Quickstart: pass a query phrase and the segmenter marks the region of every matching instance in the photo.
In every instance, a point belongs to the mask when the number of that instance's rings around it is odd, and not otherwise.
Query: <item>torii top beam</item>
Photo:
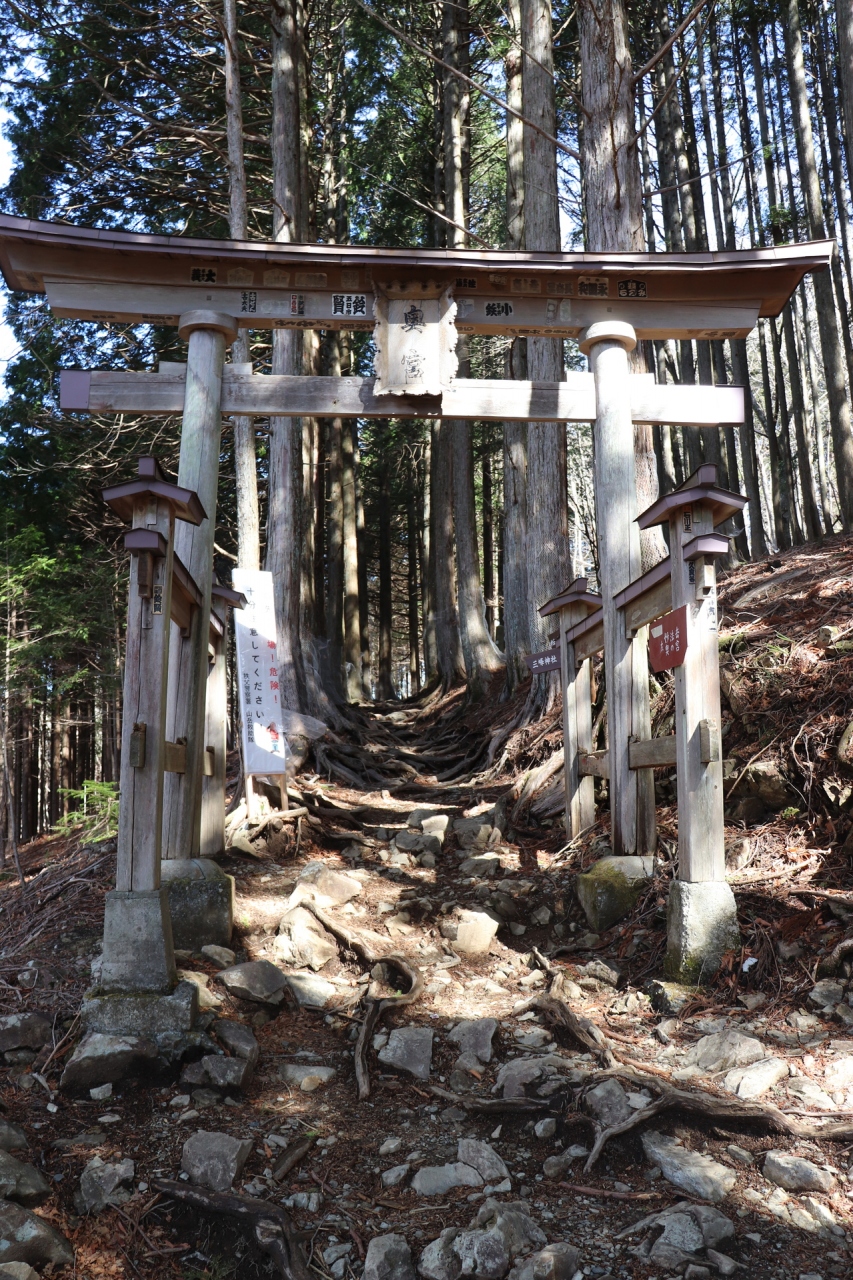
[[[731,338],[747,336],[759,316],[777,316],[806,273],[828,266],[834,242],[822,241],[752,250],[682,254],[523,253],[495,250],[390,249],[355,246],[228,241],[94,229],[0,215],[0,267],[10,289],[45,294],[57,316],[108,322],[176,324],[180,314],[201,307],[232,315],[243,328],[373,328],[374,296],[433,296],[450,286],[457,304],[456,328],[459,332],[574,337],[594,323],[618,318],[632,324],[638,338]]]

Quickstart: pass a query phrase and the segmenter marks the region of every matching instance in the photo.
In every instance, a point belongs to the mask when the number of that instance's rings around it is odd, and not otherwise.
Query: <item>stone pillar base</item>
[[[107,993],[100,989],[86,994],[81,1011],[81,1020],[88,1031],[110,1036],[146,1037],[159,1045],[162,1040],[183,1039],[194,1029],[198,1012],[198,988],[190,982],[181,981],[169,995],[143,992]]]
[[[99,987],[104,992],[127,993],[170,993],[177,982],[169,908],[165,890],[160,889],[149,891],[112,891],[107,894],[105,912],[103,957]]]
[[[738,928],[735,899],[727,882],[692,882],[673,880],[670,890],[667,913],[667,950],[664,968],[666,976],[675,981],[697,985],[710,978],[718,969],[724,952],[739,949],[741,942]]]
[[[229,946],[233,928],[234,881],[210,858],[164,860],[161,865],[161,878],[168,900],[174,946],[180,949],[198,951],[205,945]]]

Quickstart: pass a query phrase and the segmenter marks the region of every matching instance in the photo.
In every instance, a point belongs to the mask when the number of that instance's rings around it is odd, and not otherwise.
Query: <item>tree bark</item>
[[[247,196],[243,141],[242,101],[236,0],[223,0],[225,63],[225,95],[228,156],[230,236],[236,240],[247,240]],[[232,418],[237,514],[238,564],[241,568],[257,570],[260,566],[260,533],[254,424],[250,416],[238,415]],[[250,349],[248,331],[241,330],[231,348],[231,363],[247,365],[251,373]]]
[[[391,512],[390,469],[387,453],[384,449],[380,467],[379,540],[379,641],[377,697],[381,702],[394,698],[392,670],[393,616],[391,545]]]
[[[545,649],[550,623],[539,616],[538,607],[565,586],[570,559],[567,513],[566,430],[564,423],[542,423],[527,427],[527,517],[526,542],[528,638],[532,649]],[[553,67],[552,18],[549,0],[522,0],[523,62],[523,109],[525,118],[553,137],[557,133]],[[523,133],[525,190],[537,196],[524,204],[525,248],[529,251],[559,251],[561,246],[555,145],[525,124]],[[563,341],[533,337],[527,340],[527,374],[532,381],[560,381],[564,379]],[[559,683],[553,676],[533,678],[529,713],[555,706],[559,696]]]
[[[343,652],[343,513],[342,490],[342,419],[336,418],[326,422],[327,456],[326,547],[326,586],[325,605],[326,625],[325,630],[328,660],[327,665],[331,686],[337,695],[341,695],[341,676]]]
[[[419,619],[418,609],[419,595],[417,513],[416,509],[417,477],[416,467],[412,465],[410,471],[406,510],[407,520],[407,583],[409,668],[410,689],[411,693],[417,693],[420,688]]]
[[[355,437],[357,429],[356,419],[343,422],[342,447],[343,567],[344,683],[348,700],[354,702],[359,701],[362,695],[360,615],[359,610],[360,598],[356,490],[355,485]]]
[[[838,48],[838,60],[845,129],[848,182],[853,182],[853,7],[848,0],[835,0]]]
[[[272,417],[270,423],[269,486],[266,568],[272,573],[275,593],[280,681],[283,707],[308,712],[300,638],[301,523],[302,503],[302,425],[299,419]],[[272,39],[272,114],[271,147],[273,178],[272,238],[282,243],[296,239],[299,225],[300,134],[297,77],[297,43],[293,0],[273,0],[271,17]],[[274,374],[302,374],[302,334],[297,330],[273,330],[271,367]]]
[[[526,528],[527,520],[527,445],[528,423],[520,421],[504,423],[502,456],[503,476],[502,597],[503,601],[503,636],[508,690],[511,694],[528,673],[523,657],[531,652],[527,608]],[[522,121],[507,112],[505,121],[506,141],[506,199],[507,249],[520,250],[524,247],[524,131]],[[507,104],[520,113],[523,107],[523,62],[521,50],[522,28],[521,0],[509,0],[510,42],[505,64]],[[522,380],[527,377],[526,338],[515,338],[506,353],[506,377]]]
[[[833,442],[841,517],[845,533],[853,527],[853,420],[846,384],[846,371],[840,338],[831,273],[816,272],[813,279]],[[812,126],[804,66],[802,38],[798,0],[786,0],[785,44],[788,67],[789,86],[800,175],[810,236],[815,239],[825,238],[826,232],[821,193],[815,159]]]
[[[486,610],[486,625],[489,636],[495,638],[496,612],[494,562],[494,521],[492,475],[492,458],[489,446],[491,442],[487,439],[484,445],[481,462],[482,472],[482,517],[483,539],[483,587]]]
[[[433,424],[431,495],[430,515],[431,523],[430,539],[434,587],[433,606],[437,670],[445,689],[466,678],[466,670],[460,642],[454,551],[454,531],[452,501],[453,485],[453,446],[452,423],[447,419],[441,419]]]

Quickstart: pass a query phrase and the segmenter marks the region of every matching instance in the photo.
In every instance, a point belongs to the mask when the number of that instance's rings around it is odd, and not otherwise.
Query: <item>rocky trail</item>
[[[226,869],[236,881],[233,947],[178,954],[181,980],[198,991],[202,1032],[168,1058],[148,1042],[79,1035],[76,1013],[97,969],[105,892],[112,885],[114,845],[53,837],[21,850],[24,889],[10,870],[0,884],[0,1102],[0,1276],[112,1277],[325,1277],[329,1280],[504,1280],[660,1280],[738,1275],[799,1280],[853,1275],[853,940],[845,946],[853,901],[845,895],[844,690],[848,601],[818,559],[785,584],[789,620],[795,582],[801,585],[800,624],[768,643],[766,568],[751,566],[727,591],[729,810],[729,863],[745,945],[708,987],[688,991],[660,981],[666,887],[673,870],[674,809],[665,807],[670,780],[660,777],[660,857],[630,885],[633,907],[614,922],[591,867],[608,852],[606,822],[570,846],[548,811],[555,724],[523,725],[520,700],[467,710],[458,694],[417,705],[353,712],[353,733],[326,736],[291,789],[288,814],[271,808],[252,826],[238,803],[229,818]],[[802,729],[792,759],[809,760],[810,800],[790,758],[773,755],[774,732],[796,715]]]

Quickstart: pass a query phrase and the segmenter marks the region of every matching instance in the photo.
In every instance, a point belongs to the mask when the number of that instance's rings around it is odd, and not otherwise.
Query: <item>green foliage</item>
[[[107,838],[116,835],[118,830],[119,795],[116,783],[85,780],[81,789],[61,788],[61,794],[80,807],[59,820],[53,829],[60,834],[69,834],[73,831],[79,831],[90,840]]]

